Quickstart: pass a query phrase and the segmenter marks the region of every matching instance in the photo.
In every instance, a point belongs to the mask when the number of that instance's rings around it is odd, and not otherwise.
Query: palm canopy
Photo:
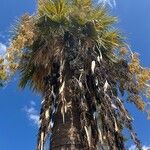
[[[0,81],[7,80],[7,73],[9,69],[12,74],[18,70],[20,74],[20,87],[23,88],[28,84],[32,89],[42,93],[44,95],[47,90],[46,80],[48,79],[52,95],[61,95],[62,107],[62,116],[64,116],[66,107],[64,91],[66,82],[68,83],[70,90],[70,95],[80,100],[80,106],[82,114],[81,119],[86,133],[85,137],[91,147],[101,147],[103,150],[107,145],[111,149],[124,149],[124,140],[123,129],[125,128],[129,129],[132,138],[137,146],[138,149],[141,149],[140,143],[132,127],[132,120],[124,105],[125,100],[119,99],[122,97],[127,97],[127,101],[134,103],[140,110],[145,110],[146,102],[140,98],[143,96],[149,96],[149,89],[150,69],[141,67],[138,55],[131,52],[128,48],[124,41],[124,39],[117,29],[112,26],[117,20],[116,18],[109,15],[106,8],[99,6],[98,7],[94,6],[91,0],[43,0],[45,1],[39,0],[37,13],[31,16],[27,14],[23,16],[18,24],[14,29],[15,33],[13,37],[6,58],[6,62],[2,57],[0,63]],[[46,137],[48,131],[42,128],[42,124],[45,119],[43,115],[41,115],[41,127],[39,133],[39,139],[38,144],[41,145]],[[59,87],[54,87],[55,80],[59,80]],[[54,98],[51,101],[54,107],[57,102]],[[53,114],[51,112],[48,122],[52,119]],[[47,106],[47,108],[52,112],[53,107]],[[89,126],[92,130],[92,134],[89,134]],[[66,81],[68,76],[71,76],[70,81]],[[54,88],[59,88],[58,93]],[[70,69],[71,73],[66,72]],[[45,114],[46,110],[42,112]],[[42,134],[44,131],[44,138]]]
[[[50,62],[48,57],[57,57],[59,54],[59,49],[62,49],[64,45],[61,40],[64,38],[64,33],[68,32],[73,35],[80,39],[80,41],[84,41],[84,44],[88,46],[92,46],[96,45],[101,47],[105,49],[105,53],[114,56],[114,50],[117,49],[123,45],[122,38],[118,31],[110,26],[117,21],[115,17],[110,16],[107,14],[105,9],[97,7],[98,8],[92,7],[91,1],[75,1],[71,2],[62,0],[63,1],[39,1],[39,6],[38,10],[37,15],[32,16],[24,15],[21,20],[20,26],[16,26],[15,31],[15,35],[12,42],[10,49],[11,54],[13,49],[14,53],[21,56],[23,59],[20,60],[29,62],[31,59],[30,68],[26,70],[33,70],[31,69],[35,64],[39,67],[44,64],[43,70],[47,75],[47,71],[51,70],[46,68],[47,61]],[[39,80],[35,82],[33,78],[31,80],[31,75],[25,75],[24,72],[30,72],[28,71],[24,71],[27,66],[23,61],[22,65],[25,64],[22,68],[23,75],[20,84],[21,87],[24,87],[27,81],[31,81],[31,87],[37,90],[43,90],[42,83],[40,77],[43,78],[44,74],[37,77]],[[53,49],[49,54],[45,47],[51,47],[47,49]],[[34,54],[34,59],[30,58],[30,59],[26,56],[30,56]],[[36,78],[34,75],[39,73],[33,73],[32,71],[32,75]],[[25,58],[22,57],[22,54],[26,57]],[[40,55],[43,58],[40,60]],[[30,77],[30,79],[27,79],[27,76]],[[34,69],[35,72],[39,70]],[[47,55],[47,51],[48,53],[50,56]],[[38,51],[36,50],[38,46]],[[41,55],[42,53],[46,55]],[[47,65],[48,67],[52,65]],[[12,55],[9,57],[13,57]]]

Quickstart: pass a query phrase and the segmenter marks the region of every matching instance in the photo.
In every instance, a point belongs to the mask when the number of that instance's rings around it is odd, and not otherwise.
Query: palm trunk
[[[82,150],[86,149],[87,144],[83,139],[84,130],[83,132],[81,128],[80,117],[80,113],[79,109],[78,102],[74,100],[69,100],[67,103],[71,105],[68,108],[66,113],[65,114],[65,119],[63,123],[63,119],[61,111],[61,104],[59,107],[56,114],[55,113],[54,120],[54,125],[52,131],[51,144],[51,150]]]

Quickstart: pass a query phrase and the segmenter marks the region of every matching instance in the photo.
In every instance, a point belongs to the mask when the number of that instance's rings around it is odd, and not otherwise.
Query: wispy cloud
[[[0,42],[0,56],[4,56],[6,52],[6,48],[7,49],[6,45]]]
[[[116,0],[98,0],[98,3],[104,5],[104,6],[109,5],[111,7],[116,7]]]
[[[37,126],[39,126],[39,116],[38,112],[35,107],[36,107],[36,105],[34,101],[31,101],[30,104],[30,106],[26,106],[24,110],[25,110],[26,113],[29,120],[30,121],[32,121],[30,122]]]
[[[142,148],[142,150],[150,150],[150,146],[148,146],[144,145]],[[135,145],[133,145],[128,149],[131,150],[137,150]]]
[[[5,39],[6,38],[1,32],[0,34],[0,38]]]

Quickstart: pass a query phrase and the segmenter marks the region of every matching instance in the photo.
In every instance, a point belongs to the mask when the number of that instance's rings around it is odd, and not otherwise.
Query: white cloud
[[[134,145],[133,145],[128,149],[131,150],[136,150],[136,146]]]
[[[109,5],[111,7],[116,7],[116,0],[98,0],[98,3],[104,5],[102,6]]]
[[[31,101],[30,104],[29,108],[27,105],[24,110],[25,110],[26,113],[29,120],[30,121],[32,121],[30,122],[37,126],[39,126],[39,116],[38,112],[35,107],[36,105],[34,101]]]
[[[144,145],[142,148],[142,150],[150,150],[150,146],[148,146]],[[131,150],[137,150],[135,145],[133,145],[128,149]]]
[[[6,53],[6,49],[7,49],[5,44],[4,44],[0,42],[0,55],[2,56]]]

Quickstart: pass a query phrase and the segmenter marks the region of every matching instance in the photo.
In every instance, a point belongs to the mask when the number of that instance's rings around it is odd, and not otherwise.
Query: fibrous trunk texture
[[[80,120],[80,115],[79,106],[77,101],[70,101],[69,96],[68,98],[67,107],[68,107],[63,120],[61,112],[61,106],[59,107],[57,112],[54,117],[54,126],[52,130],[51,145],[50,143],[51,147],[50,150],[83,150],[88,148],[86,146],[88,145],[84,139],[83,141],[83,136],[84,132],[82,130]]]
[[[57,83],[54,87],[55,91],[54,92],[57,96],[56,98],[58,102],[56,108],[55,112],[52,119],[53,121],[53,125],[51,133],[51,135],[50,150],[82,150],[87,149],[88,145],[87,140],[84,136],[86,134],[84,130],[83,129],[81,122],[81,115],[82,113],[80,107],[80,99],[74,96],[73,87],[72,89],[71,83],[73,79],[73,75],[71,71],[67,61],[62,61],[62,64],[60,64],[60,75],[58,85],[57,87]]]

